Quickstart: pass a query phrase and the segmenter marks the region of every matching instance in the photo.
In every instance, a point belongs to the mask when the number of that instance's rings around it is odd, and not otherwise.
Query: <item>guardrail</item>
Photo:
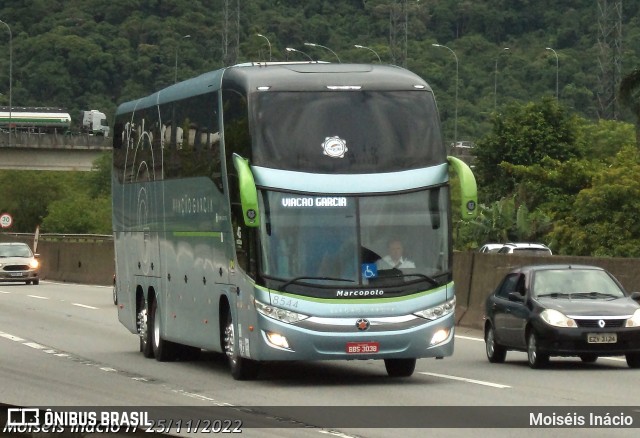
[[[112,143],[112,139],[107,137],[84,134],[42,134],[17,131],[19,132],[0,132],[0,147],[6,147],[44,149],[87,149],[106,150],[111,149]]]

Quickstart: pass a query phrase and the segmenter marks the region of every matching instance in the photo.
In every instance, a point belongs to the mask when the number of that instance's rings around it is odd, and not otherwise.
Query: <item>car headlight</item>
[[[427,319],[431,320],[435,320],[446,316],[454,312],[455,308],[456,298],[454,298],[440,305],[434,307],[419,311],[414,313],[414,315]]]
[[[576,328],[577,326],[576,321],[568,317],[562,313],[556,310],[552,309],[547,309],[540,313],[540,317],[548,324],[555,327]]]
[[[34,259],[32,259],[29,263],[30,267],[33,269],[37,269],[39,265],[39,264],[38,260]]]
[[[299,313],[288,310],[263,303],[255,299],[256,310],[263,315],[286,323],[292,324],[303,320],[309,318],[309,316],[304,314]]]
[[[633,316],[626,321],[626,327],[640,327],[640,309],[638,309],[634,312]]]

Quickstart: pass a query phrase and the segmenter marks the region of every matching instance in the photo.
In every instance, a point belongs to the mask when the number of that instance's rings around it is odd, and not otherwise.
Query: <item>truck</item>
[[[108,125],[106,115],[98,110],[84,110],[80,112],[80,118],[82,122],[81,127],[83,132],[94,135],[108,137],[109,135],[110,129]]]

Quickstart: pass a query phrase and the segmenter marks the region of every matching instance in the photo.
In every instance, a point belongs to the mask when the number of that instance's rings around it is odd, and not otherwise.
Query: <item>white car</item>
[[[497,243],[488,243],[484,245],[478,250],[478,252],[483,253],[497,253],[504,245],[505,244]]]
[[[26,243],[12,242],[10,243],[0,243],[0,282],[22,282],[37,285],[39,284],[39,272],[40,264],[38,259],[40,254],[34,254]]]
[[[543,244],[537,243],[505,243],[498,251],[499,254],[511,254],[534,255],[552,255],[552,252],[550,248]]]

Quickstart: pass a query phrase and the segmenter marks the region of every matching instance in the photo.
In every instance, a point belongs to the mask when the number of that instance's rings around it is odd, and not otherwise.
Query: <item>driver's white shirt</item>
[[[382,269],[390,269],[397,268],[395,269],[412,268],[416,268],[415,263],[403,257],[396,261],[394,261],[388,254],[381,259],[382,265],[377,268]]]

